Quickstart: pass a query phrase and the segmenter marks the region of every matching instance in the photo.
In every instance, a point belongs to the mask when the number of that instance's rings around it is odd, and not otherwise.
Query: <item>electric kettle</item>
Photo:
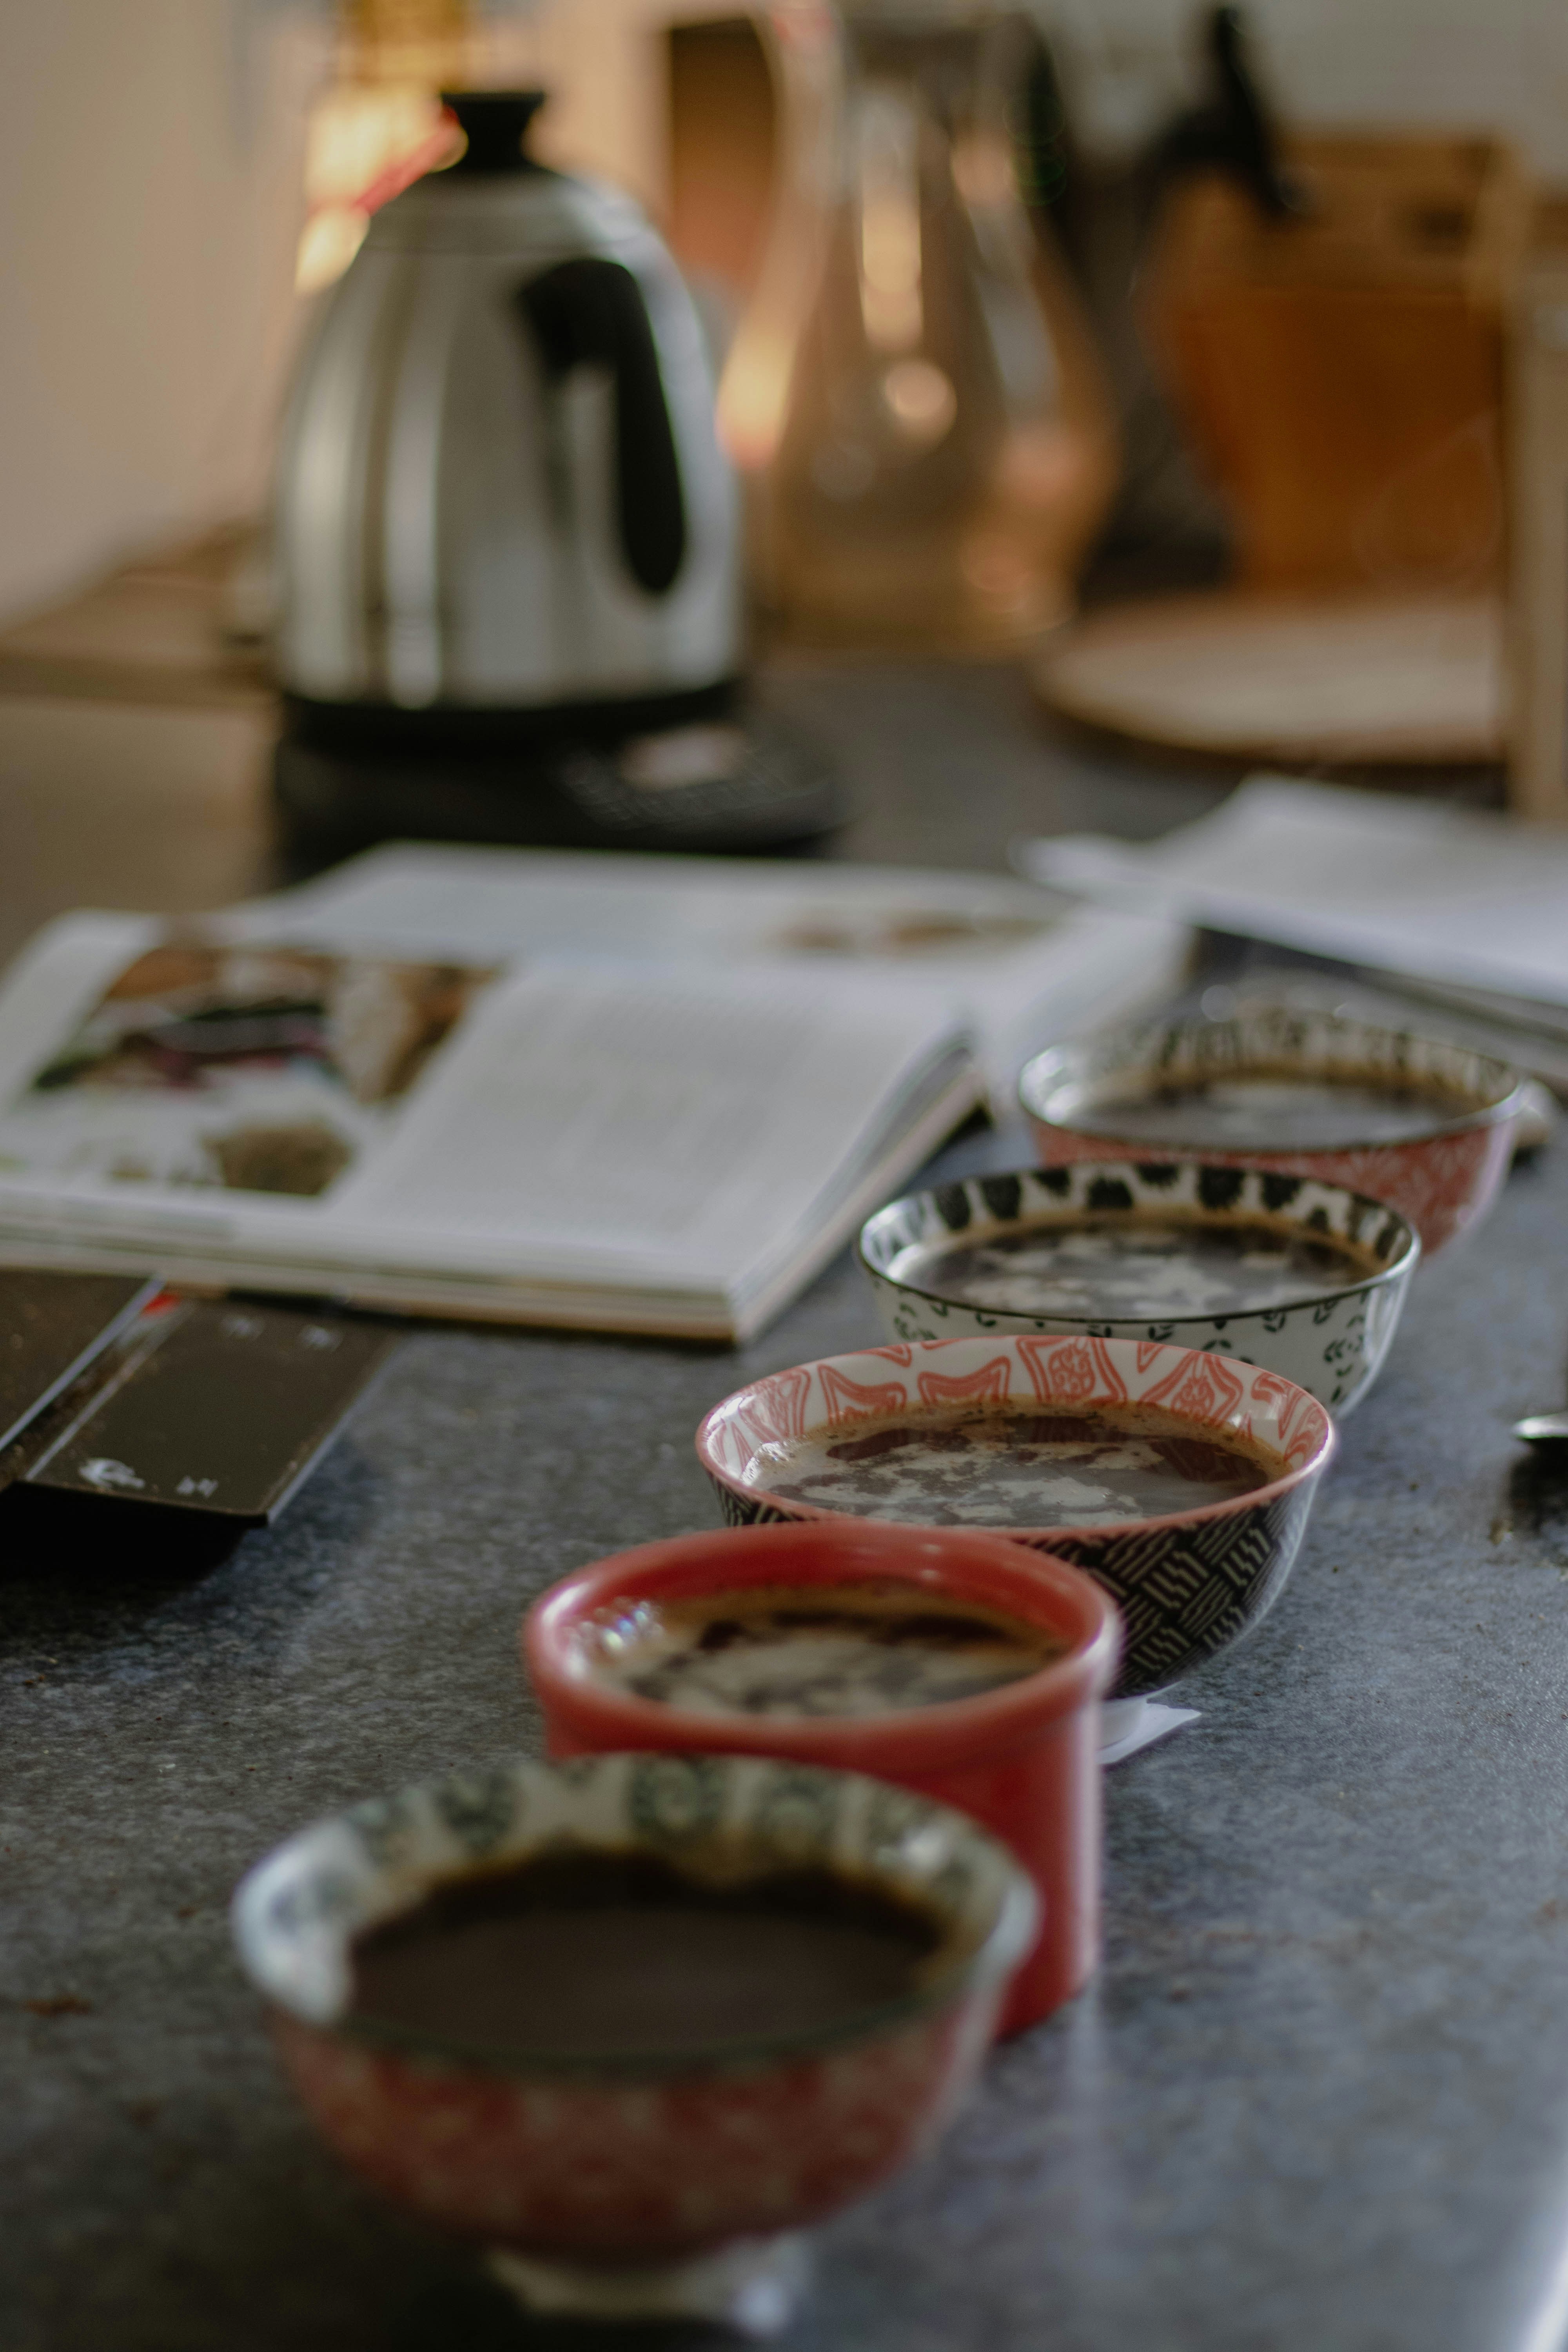
[[[468,144],[455,163],[422,177],[375,214],[359,253],[332,292],[294,383],[283,432],[275,499],[276,654],[285,691],[308,702],[523,716],[588,699],[687,698],[728,679],[737,668],[739,613],[735,497],[712,427],[713,394],[698,320],[672,258],[628,198],[533,163],[522,142],[542,92],[479,92],[449,97]]]
[[[274,656],[286,707],[274,777],[284,816],[339,835],[418,834],[626,846],[762,848],[823,831],[832,797],[820,767],[740,710],[741,559],[735,482],[716,440],[712,383],[697,315],[672,258],[637,208],[619,192],[542,168],[523,144],[543,93],[488,91],[447,96],[468,143],[457,161],[419,179],[376,213],[360,251],[331,293],[299,368],[284,422],[273,501]]]

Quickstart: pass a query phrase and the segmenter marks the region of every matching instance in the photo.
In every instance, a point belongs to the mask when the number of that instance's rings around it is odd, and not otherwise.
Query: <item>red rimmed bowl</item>
[[[526,2302],[582,2316],[706,2315],[772,2329],[800,2284],[799,2231],[888,2179],[939,2130],[982,2063],[1005,1987],[1036,1934],[1037,1902],[1029,1879],[1006,1849],[966,1816],[862,1776],[751,1757],[612,1754],[552,1766],[520,1759],[413,1786],[306,1828],[255,1867],[237,1889],[231,1916],[242,1967],[265,2000],[285,2068],[321,2136],[357,2174],[421,2219],[492,2249],[492,2267]],[[410,1910],[433,1892],[565,1849],[652,1855],[697,1880],[737,1881],[823,1869],[926,1912],[939,1937],[912,1990],[814,2029],[737,2043],[714,2033],[669,2048],[519,2052],[377,2027],[352,2012],[353,1938]]]
[[[780,1445],[806,1436],[962,1410],[1092,1412],[1095,1406],[1151,1405],[1186,1425],[1193,1438],[1228,1437],[1258,1451],[1279,1474],[1243,1494],[1172,1515],[1100,1524],[976,1528],[1088,1570],[1113,1596],[1124,1620],[1123,1664],[1112,1696],[1149,1696],[1255,1628],[1282,1590],[1302,1538],[1317,1484],[1335,1444],[1331,1416],[1309,1393],[1277,1374],[1208,1353],[1131,1339],[1016,1336],[895,1344],[796,1366],[749,1384],[717,1404],[699,1428],[696,1450],[731,1525],[857,1517],[778,1494],[764,1483]]]
[[[1118,1027],[1036,1055],[1020,1074],[1019,1097],[1045,1168],[1106,1159],[1144,1163],[1193,1162],[1258,1170],[1344,1188],[1395,1208],[1415,1226],[1427,1255],[1480,1223],[1491,1205],[1509,1166],[1527,1091],[1520,1072],[1501,1061],[1412,1032],[1387,1029],[1321,1010],[1261,1005],[1228,1020],[1151,1021]],[[1331,1136],[1310,1148],[1283,1139],[1279,1122],[1292,1082],[1345,1091],[1346,1109]],[[1140,1125],[1140,1110],[1161,1097],[1206,1093],[1215,1115],[1205,1140],[1172,1141]],[[1380,1139],[1357,1132],[1358,1099],[1370,1091],[1409,1105],[1405,1131]],[[1224,1089],[1260,1083],[1280,1089],[1280,1102],[1225,1103]]]
[[[552,1757],[629,1748],[771,1755],[873,1775],[971,1814],[1006,1843],[1031,1874],[1044,1906],[1039,1935],[1011,1987],[998,2030],[1006,2034],[1036,2021],[1081,1989],[1099,1960],[1101,1825],[1099,1705],[1114,1671],[1121,1643],[1115,1609],[1102,1587],[1077,1570],[992,1536],[843,1519],[723,1529],[647,1544],[579,1569],[539,1599],[523,1622],[523,1659],[542,1706]],[[947,1703],[857,1717],[698,1712],[627,1693],[595,1672],[595,1653],[637,1607],[763,1587],[889,1586],[1000,1612],[1066,1642],[1066,1651],[1037,1672],[988,1693]]]

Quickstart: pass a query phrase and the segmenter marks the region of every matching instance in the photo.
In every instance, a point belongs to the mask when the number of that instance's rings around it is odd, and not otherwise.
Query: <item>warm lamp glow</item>
[[[363,240],[371,215],[414,180],[446,159],[461,137],[433,90],[416,83],[347,82],[327,90],[311,112],[306,137],[305,191],[310,210],[296,257],[296,287],[302,293],[320,291],[346,269]]]
[[[311,111],[307,134],[304,178],[307,201],[311,208],[327,204],[354,202],[396,157],[405,155],[431,135],[443,119],[439,100],[423,86],[388,83],[342,83],[326,91]]]
[[[948,433],[957,414],[956,390],[950,377],[939,366],[919,358],[896,361],[887,371],[880,384],[883,401],[906,440],[919,446],[932,447]]]
[[[721,443],[732,463],[742,471],[758,471],[766,466],[774,455],[783,430],[793,362],[791,340],[785,333],[761,331],[738,338],[723,371],[717,399],[716,422]]]
[[[1017,509],[1049,513],[1077,497],[1082,497],[1099,460],[1099,451],[1086,450],[1082,437],[1058,421],[1046,421],[1016,427],[1003,454],[997,475],[997,491],[1006,502]]]
[[[911,108],[900,91],[874,90],[866,97],[858,121],[860,302],[866,336],[874,349],[904,352],[919,345],[923,325],[921,226],[916,145],[918,128]]]
[[[954,139],[952,149],[953,181],[963,202],[970,206],[1005,206],[1013,199],[1016,185],[1011,161],[1005,144],[999,139],[973,131]]]
[[[296,257],[295,284],[297,293],[310,296],[331,284],[350,266],[369,227],[369,214],[357,206],[330,203],[310,213],[301,233]]]

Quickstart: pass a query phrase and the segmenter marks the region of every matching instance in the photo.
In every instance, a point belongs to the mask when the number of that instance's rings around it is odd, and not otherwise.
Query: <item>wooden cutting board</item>
[[[1468,763],[1498,761],[1504,756],[1503,612],[1498,597],[1310,596],[1226,592],[1111,605],[1054,636],[1032,665],[1033,685],[1047,707],[1063,716],[1152,745],[1263,762]]]

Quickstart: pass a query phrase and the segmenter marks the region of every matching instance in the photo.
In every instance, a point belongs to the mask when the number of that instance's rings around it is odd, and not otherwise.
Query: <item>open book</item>
[[[984,1067],[1167,982],[1182,951],[1178,928],[1137,918],[1058,912],[1042,894],[983,877],[909,877],[518,853],[411,850],[372,854],[321,882],[191,925],[89,913],[61,919],[32,944],[0,990],[0,1257],[103,1270],[146,1268],[188,1282],[325,1295],[408,1310],[713,1338],[747,1338],[773,1316],[986,1092]]]
[[[223,919],[235,936],[315,937],[434,953],[701,968],[712,976],[813,974],[843,1003],[883,982],[966,1024],[994,1103],[1010,1108],[1021,1064],[1047,1042],[1121,1016],[1176,984],[1192,939],[1184,923],[1140,912],[1089,911],[1052,888],[983,874],[858,865],[392,845],[353,858],[316,881],[234,910]]]

